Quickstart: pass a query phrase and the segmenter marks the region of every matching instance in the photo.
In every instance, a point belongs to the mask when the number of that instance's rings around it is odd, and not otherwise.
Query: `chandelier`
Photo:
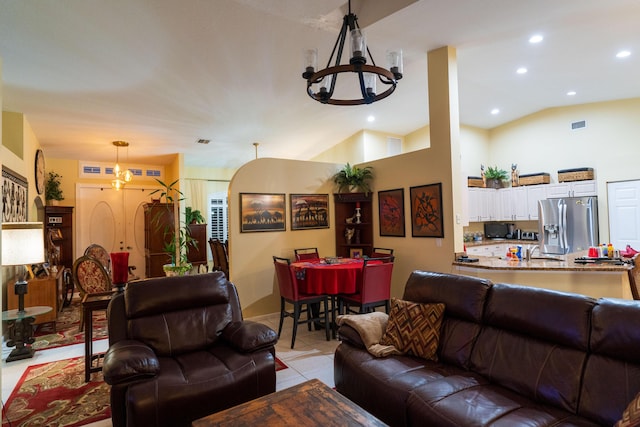
[[[131,172],[128,168],[126,170],[122,170],[119,164],[119,147],[128,147],[129,143],[125,141],[113,141],[112,143],[116,148],[117,152],[116,157],[116,163],[113,169],[114,178],[111,183],[113,188],[117,190],[123,189],[126,184],[132,181],[133,176]]]
[[[344,16],[343,23],[326,68],[317,72],[317,49],[309,49],[305,51],[305,70],[301,77],[307,80],[307,93],[311,98],[324,104],[341,105],[357,105],[368,104],[385,98],[395,91],[397,81],[403,77],[402,50],[387,51],[387,61],[388,69],[377,66],[366,43],[365,35],[359,27],[356,15],[351,12],[351,4],[349,0],[348,7],[348,14]],[[347,73],[355,73],[358,77],[360,97],[351,99],[341,99],[333,96],[338,76]],[[351,57],[348,64],[340,64],[347,33],[349,30],[350,37]],[[379,80],[387,89],[378,94],[376,84]],[[367,53],[370,60],[372,65],[367,65]],[[331,65],[335,55],[335,64]]]

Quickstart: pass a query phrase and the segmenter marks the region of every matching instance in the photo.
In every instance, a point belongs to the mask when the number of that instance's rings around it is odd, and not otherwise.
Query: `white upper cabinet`
[[[583,181],[577,181],[552,184],[547,185],[548,188],[547,193],[547,198],[574,197],[593,196],[597,196],[597,184],[596,180],[587,180]]]

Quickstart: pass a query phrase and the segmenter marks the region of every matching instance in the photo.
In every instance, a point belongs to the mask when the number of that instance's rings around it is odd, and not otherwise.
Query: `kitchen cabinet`
[[[58,264],[61,271],[63,267],[71,268],[74,262],[73,241],[73,222],[72,217],[74,207],[64,206],[45,206],[45,217],[44,222],[46,239],[55,246],[60,249]],[[46,247],[45,250],[50,249]]]
[[[536,185],[538,186],[524,187],[527,188],[527,202],[528,220],[537,220],[539,215],[538,212],[538,201],[547,198],[547,185]]]
[[[496,197],[496,190],[488,188],[469,188],[468,191],[469,196],[468,203],[468,214],[469,222],[481,222],[495,220],[497,211],[495,207]]]
[[[467,255],[472,256],[483,256],[492,257],[505,256],[510,244],[487,244],[483,245],[467,247],[466,250]]]
[[[529,215],[527,195],[527,187],[511,187],[497,190],[495,207],[497,208],[499,212],[496,216],[496,220],[503,221],[529,220]]]
[[[341,193],[334,194],[335,212],[335,225],[336,257],[350,257],[350,249],[360,249],[363,255],[371,256],[373,245],[373,224],[372,197],[370,192],[366,197],[364,193]],[[348,241],[345,236],[347,229],[354,229],[353,237]],[[360,223],[356,223],[355,213],[358,206],[360,207]]]
[[[583,181],[566,182],[548,185],[547,198],[573,197],[596,196],[597,194],[597,182],[594,180],[587,180]]]

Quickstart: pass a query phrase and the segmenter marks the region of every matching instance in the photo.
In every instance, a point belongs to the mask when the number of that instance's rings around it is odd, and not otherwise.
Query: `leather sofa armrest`
[[[239,321],[230,323],[222,330],[221,338],[227,342],[238,351],[245,352],[251,352],[269,348],[274,346],[278,340],[277,334],[274,330],[263,324],[251,321]]]
[[[359,348],[366,349],[366,347],[359,334],[354,328],[348,325],[344,324],[339,327],[338,332],[339,339],[343,342],[347,343],[351,345]]]
[[[151,378],[157,375],[160,370],[158,358],[150,347],[138,341],[132,340],[124,340],[111,345],[105,354],[103,362],[103,374],[105,382],[110,385],[113,385],[136,381],[142,379]]]

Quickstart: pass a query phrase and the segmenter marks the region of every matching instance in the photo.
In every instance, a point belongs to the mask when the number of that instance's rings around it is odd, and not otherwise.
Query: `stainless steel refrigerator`
[[[597,246],[599,238],[598,229],[597,197],[570,197],[566,198],[552,198],[538,201],[539,217],[539,245],[541,253],[552,254],[564,254],[587,250],[591,246]]]

